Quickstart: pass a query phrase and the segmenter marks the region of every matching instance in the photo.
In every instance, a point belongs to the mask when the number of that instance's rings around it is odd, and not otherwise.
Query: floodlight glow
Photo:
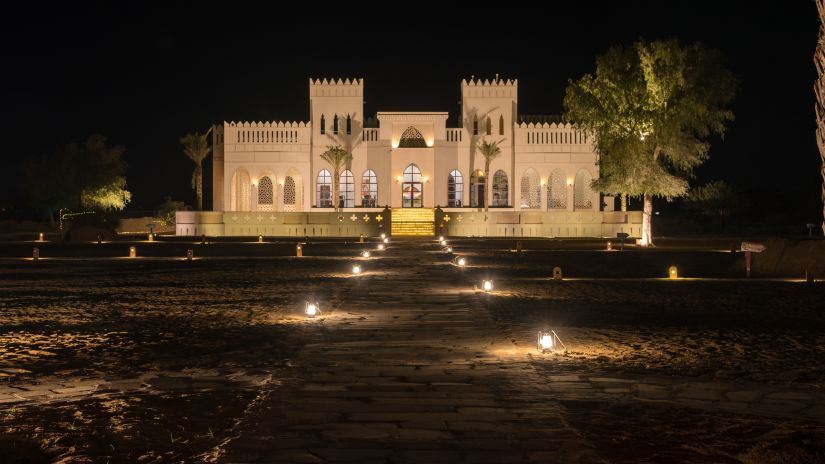
[[[320,311],[319,306],[317,302],[311,302],[307,301],[305,304],[305,314],[309,317],[315,317]]]
[[[541,351],[551,350],[553,347],[553,339],[552,334],[548,333],[540,333],[538,341],[539,346]]]
[[[377,248],[379,251],[383,251],[385,248],[384,244],[383,243],[379,243],[377,246]]]
[[[452,247],[447,246],[444,250],[446,253],[452,253],[453,250]]]
[[[493,289],[493,284],[492,280],[484,280],[482,284],[482,289],[486,292],[491,292]]]
[[[386,244],[389,243],[389,238],[385,238],[387,237],[383,238],[383,242]]]
[[[380,239],[384,239],[386,238],[386,234],[385,233],[381,233],[380,237],[382,238]]]
[[[466,264],[466,259],[463,257],[456,257],[454,260],[455,264],[461,267],[465,266]]]
[[[357,265],[353,265],[352,269],[352,273],[356,275],[360,274],[362,271],[362,270],[361,266],[356,264]]]
[[[370,252],[366,250],[361,253],[363,254],[361,254],[363,258],[369,258],[370,256]]]

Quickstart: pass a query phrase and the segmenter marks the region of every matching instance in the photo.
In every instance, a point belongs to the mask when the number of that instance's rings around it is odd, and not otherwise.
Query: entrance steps
[[[434,221],[434,209],[430,208],[394,208],[392,212],[392,217],[391,232],[393,236],[433,236],[435,232]]]

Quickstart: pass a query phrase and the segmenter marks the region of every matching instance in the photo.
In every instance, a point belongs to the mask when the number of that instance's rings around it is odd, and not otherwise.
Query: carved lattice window
[[[540,207],[540,200],[541,188],[538,173],[532,168],[528,168],[521,177],[521,199],[520,206],[524,209],[536,209]]]
[[[401,148],[426,148],[427,146],[426,142],[422,134],[415,127],[411,126],[403,131],[398,147]]]
[[[287,211],[294,211],[296,204],[296,184],[294,178],[291,176],[286,176],[284,183],[284,193],[283,191],[284,209]]]
[[[547,205],[548,209],[567,209],[567,190],[565,173],[560,169],[556,169],[551,172],[549,180],[547,184]]]
[[[494,174],[493,181],[493,196],[491,206],[507,206],[508,202],[508,188],[509,188],[507,175],[503,170],[499,170]]]
[[[259,180],[258,193],[258,211],[273,211],[274,199],[273,183],[270,177],[264,176]]]
[[[575,179],[574,190],[574,209],[592,209],[592,188],[591,190],[592,177],[588,171],[584,169],[578,171]]]

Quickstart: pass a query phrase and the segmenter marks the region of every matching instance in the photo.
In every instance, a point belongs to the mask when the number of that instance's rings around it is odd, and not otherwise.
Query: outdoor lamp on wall
[[[306,301],[305,306],[305,311],[306,316],[311,318],[316,316],[316,315],[320,314],[320,308],[317,302]]]
[[[258,243],[263,243],[263,237],[264,236],[260,235],[258,237]]]
[[[678,271],[676,266],[670,266],[668,271],[668,275],[669,279],[677,279],[678,277]]]
[[[357,265],[353,265],[352,269],[352,273],[356,275],[360,274],[362,271],[362,270],[361,266],[356,264]]]
[[[482,285],[482,289],[486,292],[490,293],[493,289],[493,284],[492,280],[483,280]]]
[[[153,242],[154,240],[154,235],[153,233],[149,233],[148,236],[148,240],[149,242]]]
[[[136,247],[134,246],[130,246],[129,251],[129,257],[131,258],[135,258],[136,256]]]
[[[43,242],[44,240],[44,234],[45,233],[41,232],[40,231],[38,241]]]

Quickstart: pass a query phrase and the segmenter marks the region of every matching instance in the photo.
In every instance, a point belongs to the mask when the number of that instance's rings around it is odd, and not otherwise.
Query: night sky
[[[742,85],[733,108],[737,118],[723,141],[714,141],[709,162],[699,170],[694,184],[721,178],[751,193],[777,189],[800,201],[816,203],[819,195],[819,158],[814,140],[813,84],[816,74],[812,61],[818,27],[814,0],[733,2],[716,0],[675,2],[553,2],[540,11],[522,2],[511,17],[498,10],[512,5],[466,7],[452,11],[441,7],[407,4],[385,9],[364,5],[371,15],[386,11],[384,19],[368,15],[318,17],[318,10],[303,15],[274,3],[240,6],[236,1],[218,9],[203,3],[168,6],[126,2],[105,6],[76,6],[64,9],[43,5],[23,11],[4,6],[2,94],[3,162],[14,164],[19,160],[53,152],[57,146],[98,133],[127,148],[127,178],[134,197],[129,209],[154,210],[166,195],[194,204],[194,194],[189,187],[192,165],[179,148],[179,136],[225,120],[308,120],[308,77],[364,77],[367,116],[379,111],[449,111],[453,122],[458,111],[461,78],[499,76],[519,79],[519,109],[522,114],[559,114],[567,81],[593,71],[595,57],[612,45],[674,36],[686,41],[700,40],[725,52]],[[0,174],[4,193],[14,187],[15,173],[10,167]],[[211,204],[210,176],[206,180],[206,207]],[[482,17],[463,17],[472,9]]]

